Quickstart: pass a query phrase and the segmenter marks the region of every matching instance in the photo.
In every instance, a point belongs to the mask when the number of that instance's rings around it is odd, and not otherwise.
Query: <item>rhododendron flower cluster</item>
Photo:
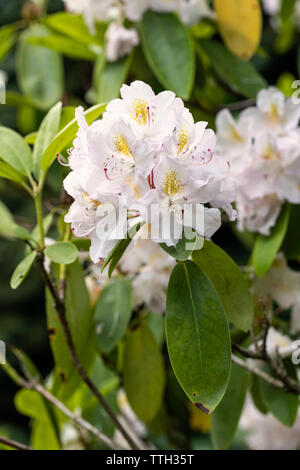
[[[120,238],[125,238],[128,231],[139,224],[144,225],[138,235],[174,247],[182,237],[183,230],[190,229],[202,237],[211,237],[221,225],[220,207],[233,219],[235,215],[231,205],[235,195],[230,182],[228,161],[214,153],[216,138],[212,130],[206,129],[207,123],[203,122],[194,123],[194,119],[179,97],[168,90],[155,95],[151,87],[139,80],[129,85],[123,85],[120,99],[113,100],[107,107],[102,119],[88,126],[81,107],[76,110],[79,127],[78,135],[70,152],[69,164],[72,170],[64,182],[64,188],[75,199],[65,219],[71,223],[75,237],[89,237],[92,241],[90,255],[94,263],[106,257]]]
[[[231,173],[237,193],[238,226],[240,230],[245,229],[267,235],[275,224],[282,206],[285,201],[296,204],[300,203],[300,130],[299,126],[300,106],[293,103],[291,99],[286,99],[278,89],[272,87],[262,91],[258,94],[256,106],[249,108],[242,112],[236,122],[228,110],[221,111],[217,117],[217,150],[229,160],[231,168]]]
[[[113,21],[107,31],[106,38],[106,50],[108,61],[114,61],[130,53],[134,46],[138,44],[139,40],[137,31],[133,28],[127,29],[122,24],[125,18],[134,22],[139,21],[142,17],[146,10],[151,9],[158,12],[178,12],[181,19],[187,25],[196,23],[203,17],[211,17],[213,14],[207,4],[206,0],[125,0],[121,1],[111,0],[64,0],[69,11],[76,14],[82,14],[91,32],[95,33],[95,21]]]

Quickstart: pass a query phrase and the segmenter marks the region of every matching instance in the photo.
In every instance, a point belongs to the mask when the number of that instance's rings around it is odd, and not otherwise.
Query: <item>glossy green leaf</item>
[[[115,347],[125,332],[132,310],[131,287],[130,281],[123,278],[118,278],[105,285],[95,309],[95,329],[97,342],[101,351],[108,353]]]
[[[28,145],[20,135],[16,132],[6,127],[0,126],[0,158],[6,162],[9,165],[22,174],[27,175],[33,170],[33,162],[32,153]]]
[[[63,103],[59,102],[49,111],[42,122],[38,132],[36,140],[34,146],[33,155],[35,170],[35,175],[38,176],[39,175],[40,165],[41,159],[45,151],[49,145],[56,135],[59,127],[62,108],[62,104]]]
[[[120,89],[123,83],[125,83],[129,70],[132,60],[132,54],[122,59],[120,59],[114,62],[108,62],[100,55],[97,63],[95,67],[95,72],[93,80],[96,94],[96,101],[101,103],[110,101],[115,98],[118,98],[120,94]]]
[[[207,413],[211,413],[217,407],[225,392],[230,377],[231,357],[229,331],[225,313],[217,293],[209,279],[204,275],[195,263],[188,261],[184,263],[179,263],[174,269],[169,282],[167,296],[166,319],[166,336],[170,360],[176,376],[181,386],[192,402],[198,407]]]
[[[271,385],[263,380],[259,379],[263,402],[271,413],[284,425],[288,427],[292,427],[297,419],[299,403],[299,397],[294,394],[288,393],[284,390],[276,388]],[[293,365],[291,366],[288,364],[289,371],[295,380],[296,377],[296,373]],[[270,371],[266,368],[267,372],[270,373]]]
[[[155,339],[151,331],[147,325],[144,323],[127,334],[124,355],[123,371],[124,387],[130,404],[134,411],[141,420],[147,422],[152,420],[158,411],[161,404],[165,381],[162,356]]]
[[[74,119],[66,125],[56,136],[52,141],[45,151],[42,158],[41,164],[41,168],[44,172],[48,169],[55,159],[57,154],[62,151],[65,147],[73,141],[76,136],[78,129],[78,122]],[[92,107],[88,109],[85,113],[86,119],[89,125],[94,121],[105,111],[106,105],[104,104],[100,104]]]
[[[234,437],[243,408],[245,402],[247,390],[250,384],[250,374],[244,369],[233,363],[231,371],[231,377],[225,394],[221,402],[212,415],[211,432],[212,440],[216,449],[227,449],[229,448]]]
[[[70,242],[57,242],[52,245],[49,245],[45,250],[45,255],[50,258],[51,261],[58,264],[72,264],[76,260],[78,255],[78,251],[76,247]]]
[[[144,52],[149,65],[157,78],[166,89],[171,90],[184,99],[188,99],[191,93],[194,81],[195,67],[194,53],[192,43],[186,28],[175,15],[158,13],[149,10],[143,17],[141,25],[141,32]]]
[[[206,240],[202,250],[194,251],[192,256],[194,261],[209,279],[216,290],[229,320],[238,328],[247,332],[252,324],[254,313],[254,306],[246,278],[230,256],[219,247],[213,243]]]
[[[24,281],[30,270],[35,258],[36,254],[37,253],[33,251],[33,252],[26,256],[19,264],[16,268],[11,278],[10,283],[11,288],[14,289],[18,288],[23,281]]]
[[[18,82],[23,93],[28,96],[37,108],[43,110],[47,110],[62,98],[63,90],[63,65],[61,56],[56,52],[46,48],[28,43],[27,39],[31,37],[38,36],[44,37],[48,35],[47,29],[39,25],[35,25],[23,33],[19,42],[16,67]]]
[[[280,249],[286,234],[289,222],[290,212],[290,206],[285,204],[275,226],[272,230],[270,236],[258,235],[256,239],[252,255],[252,262],[255,272],[259,277],[263,277],[268,271],[271,267],[274,261],[277,254]]]
[[[262,89],[267,87],[267,83],[255,68],[253,64],[242,60],[235,56],[224,47],[221,43],[210,40],[201,40],[199,42],[200,46],[208,56],[215,72],[221,80],[229,86],[232,90],[249,98],[255,99],[258,92]]]

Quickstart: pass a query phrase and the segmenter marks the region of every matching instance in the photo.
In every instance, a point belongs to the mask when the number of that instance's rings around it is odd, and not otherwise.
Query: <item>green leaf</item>
[[[47,449],[56,450],[60,449],[59,435],[58,433],[56,420],[51,407],[39,393],[33,390],[21,389],[15,396],[14,400],[16,409],[22,414],[35,420],[35,427],[38,423],[39,431],[42,437],[47,438],[47,442],[42,443],[39,439],[39,445],[35,438],[34,441],[34,448],[37,450]]]
[[[255,99],[258,92],[262,89],[267,87],[267,83],[261,75],[257,71],[252,63],[243,61],[228,51],[221,43],[210,40],[201,40],[199,42],[201,49],[203,49],[211,61],[212,66],[215,72],[221,80],[227,84],[232,90],[249,98]]]
[[[19,172],[25,175],[30,174],[33,169],[33,162],[32,153],[28,145],[20,135],[16,132],[8,128],[0,126],[0,158]]]
[[[294,394],[288,393],[284,390],[276,388],[271,385],[263,380],[259,379],[262,397],[264,403],[268,409],[274,416],[277,419],[284,425],[288,427],[293,427],[296,420],[298,414],[299,400],[298,396]],[[296,378],[296,374],[294,366],[287,366],[292,374],[294,379]],[[270,373],[270,371],[266,368],[267,372]]]
[[[38,132],[30,132],[32,133],[28,134],[24,137],[25,142],[30,145],[34,145],[36,143]]]
[[[287,203],[283,208],[281,213],[277,221],[276,226],[272,230],[270,236],[258,235],[256,239],[252,255],[252,262],[255,272],[259,277],[263,277],[268,271],[271,267],[277,254],[280,249],[286,234],[289,222],[290,212],[290,207]]]
[[[96,94],[96,101],[101,103],[110,101],[115,98],[118,98],[120,94],[120,88],[124,82],[125,84],[132,60],[132,54],[124,58],[113,62],[107,62],[104,56],[100,55],[96,64],[93,81]]]
[[[229,320],[239,329],[246,331],[251,327],[254,315],[254,306],[246,278],[230,256],[219,247],[213,243],[206,240],[202,249],[198,251],[194,251],[192,257],[194,261],[204,273],[212,283],[218,294],[224,309]]]
[[[70,242],[57,242],[52,245],[48,246],[45,250],[45,255],[50,258],[51,261],[58,264],[65,264],[63,265],[72,264],[76,260],[78,255],[78,251],[76,247]]]
[[[24,182],[24,176],[19,172],[9,165],[5,163],[0,161],[0,176],[7,179],[15,182],[20,184]]]
[[[172,273],[169,283],[167,295],[166,318],[166,333],[168,349],[171,363],[178,381],[185,392],[194,404],[207,413],[211,413],[217,407],[225,392],[230,377],[231,357],[229,331],[225,313],[216,291],[210,281],[201,271],[195,263],[189,261],[177,264]]]
[[[12,24],[13,25],[7,25],[0,28],[0,63],[2,62],[5,57],[15,44],[16,42],[17,37],[16,32],[17,28],[16,25]]]
[[[56,52],[41,46],[32,45],[27,41],[30,37],[39,36],[43,37],[48,35],[47,29],[40,25],[35,25],[23,33],[19,42],[17,53],[16,71],[19,85],[23,93],[30,98],[33,103],[38,109],[47,110],[62,98],[63,91],[63,64],[61,56]]]
[[[252,382],[250,391],[253,402],[258,410],[263,414],[267,414],[268,413],[268,409],[265,404],[263,400],[262,395],[259,378],[255,375],[253,373],[252,378]]]
[[[143,323],[132,331],[127,333],[124,355],[123,372],[124,386],[130,405],[141,420],[147,422],[152,420],[160,408],[165,382],[163,363],[161,354],[155,339],[151,331],[147,325]]]
[[[132,312],[131,286],[130,281],[123,278],[118,278],[105,285],[95,309],[95,329],[97,342],[101,351],[108,353],[115,347],[124,334]]]
[[[179,241],[176,246],[170,246],[170,247],[163,243],[160,243],[161,248],[167,253],[171,256],[177,260],[181,261],[185,261],[189,259],[194,249],[202,248],[198,246],[197,241],[200,241],[201,245],[203,243],[200,238],[195,235],[194,234],[194,238],[186,238],[183,231],[182,237]]]
[[[124,253],[129,246],[132,240],[133,236],[137,233],[141,226],[141,224],[139,223],[132,227],[129,231],[127,235],[127,238],[119,240],[106,259],[103,265],[102,264],[101,272],[103,272],[106,266],[110,263],[109,270],[109,277],[111,277],[112,273],[122,257]]]
[[[48,169],[55,159],[57,154],[62,151],[65,147],[73,141],[76,136],[78,129],[78,122],[74,119],[65,126],[56,136],[52,141],[45,151],[42,158],[41,164],[41,168],[44,172]],[[88,109],[85,113],[86,119],[89,125],[95,120],[105,111],[106,105],[104,104],[100,104],[92,107]]]
[[[246,397],[247,390],[250,384],[250,374],[244,369],[233,363],[231,371],[231,377],[225,394],[221,402],[212,415],[212,421],[211,434],[213,443],[216,449],[224,450],[229,448],[234,437],[243,408]]]
[[[165,88],[171,90],[184,99],[188,99],[191,93],[194,81],[195,67],[194,53],[192,43],[187,30],[176,16],[172,14],[163,14],[148,10],[144,16],[141,25],[141,32],[144,52],[149,65],[153,72],[157,78]]]
[[[16,268],[11,278],[10,283],[11,288],[14,289],[18,288],[20,285],[25,279],[30,270],[33,263],[36,255],[36,251],[33,251],[33,252],[26,256],[19,264]]]
[[[104,45],[104,37],[106,25],[97,24],[97,34],[93,35],[90,32],[82,16],[83,15],[71,15],[67,12],[60,12],[50,15],[49,15],[42,19],[42,22],[52,29],[83,44],[88,45],[92,44],[99,45]]]
[[[34,163],[35,169],[35,174],[38,178],[40,167],[41,159],[45,151],[49,145],[56,135],[59,127],[62,108],[62,104],[63,103],[59,102],[49,111],[42,122],[38,132],[34,147],[33,154]]]
[[[97,57],[96,53],[91,50],[83,44],[62,35],[56,34],[52,34],[42,37],[32,37],[28,39],[28,43],[31,44],[44,47],[52,50],[72,59],[79,59],[91,61],[94,61]]]
[[[74,264],[66,266],[66,314],[72,336],[79,359],[86,369],[90,368],[95,352],[94,341],[92,341],[94,328],[92,312],[90,305],[89,296],[85,282],[82,268],[77,260]],[[55,309],[52,297],[47,288],[46,293],[46,301],[47,321],[50,338],[50,342],[55,362],[57,374],[55,382],[53,386],[53,393],[58,397],[64,399],[72,395],[81,382],[80,376],[78,374],[71,358],[57,313]],[[54,276],[58,279],[59,270],[57,265],[54,265]]]
[[[281,5],[280,16],[283,22],[291,18],[294,12],[295,8],[296,0],[286,0],[282,2],[281,1]]]

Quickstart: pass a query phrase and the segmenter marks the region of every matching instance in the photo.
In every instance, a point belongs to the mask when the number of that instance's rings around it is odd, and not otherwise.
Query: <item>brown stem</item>
[[[28,451],[29,450],[33,450],[33,449],[19,442],[0,436],[0,443],[1,443],[8,446],[18,450],[24,450]]]
[[[37,252],[36,262],[44,282],[48,288],[53,298],[55,304],[55,308],[58,315],[72,360],[78,372],[82,379],[105,410],[115,425],[119,430],[127,441],[131,448],[135,450],[139,450],[139,448],[115,415],[113,411],[96,386],[89,377],[85,369],[78,358],[76,350],[66,316],[65,304],[61,299],[57,291],[44,267],[44,254],[41,252]]]

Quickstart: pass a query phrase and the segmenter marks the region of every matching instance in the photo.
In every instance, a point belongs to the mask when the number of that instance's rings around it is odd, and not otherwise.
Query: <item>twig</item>
[[[248,358],[258,360],[264,360],[265,356],[262,353],[254,351],[249,350],[242,347],[236,344],[232,343],[232,350],[236,352],[236,353],[240,353],[242,355],[246,358]]]
[[[58,409],[65,415],[81,428],[82,428],[88,431],[113,450],[116,450],[116,446],[114,444],[112,440],[102,433],[95,427],[81,417],[77,415],[70,410],[59,400],[37,381],[37,378],[32,377],[29,373],[26,374],[27,380],[26,380],[20,375],[14,371],[14,379],[17,384],[21,387],[30,390],[34,390],[44,397],[48,401]],[[1,443],[1,437],[0,440]]]
[[[44,256],[43,252],[37,252],[36,262],[44,282],[48,288],[53,298],[56,311],[58,315],[72,360],[78,372],[83,380],[105,410],[110,417],[112,421],[122,434],[129,444],[132,449],[139,450],[139,446],[134,441],[120,422],[109,405],[104,398],[96,386],[89,377],[85,369],[82,365],[77,355],[76,349],[72,337],[67,320],[66,315],[65,305],[59,295],[56,288],[53,284],[44,266]]]
[[[273,377],[262,370],[244,361],[238,357],[234,355],[232,355],[232,361],[241,367],[261,378],[273,386],[279,389],[285,389],[285,385],[279,380],[274,378]]]
[[[33,450],[32,448],[14,440],[9,439],[2,436],[0,436],[0,443],[4,444],[17,450],[27,451],[32,450]]]

